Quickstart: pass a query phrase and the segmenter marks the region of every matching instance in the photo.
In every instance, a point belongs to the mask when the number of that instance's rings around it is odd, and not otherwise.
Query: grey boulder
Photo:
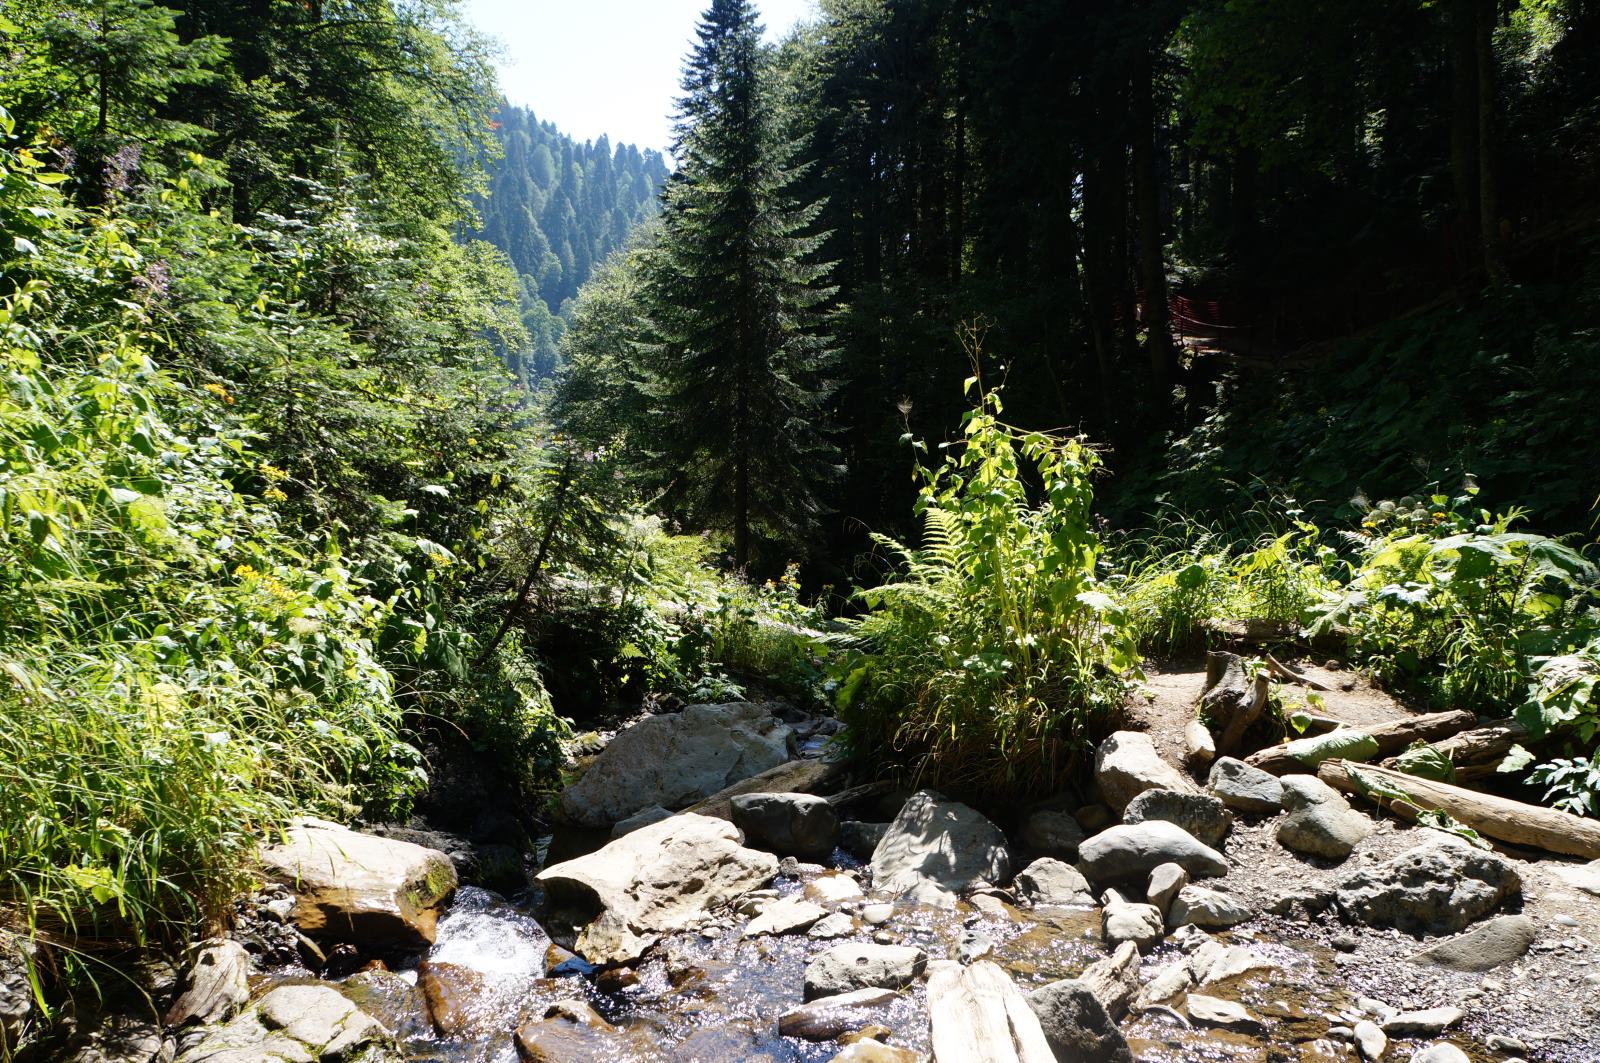
[[[1207,929],[1223,929],[1245,922],[1254,916],[1254,910],[1243,902],[1225,893],[1198,886],[1183,887],[1168,911],[1167,924],[1172,927],[1192,925]]]
[[[1208,790],[1230,808],[1245,813],[1275,813],[1283,807],[1283,785],[1277,777],[1235,758],[1222,756],[1212,765],[1208,780]]]
[[[1129,941],[1143,950],[1160,939],[1163,933],[1163,920],[1161,912],[1153,905],[1126,901],[1114,890],[1107,890],[1105,896],[1105,903],[1101,913],[1102,937],[1113,949]]]
[[[1085,837],[1085,832],[1072,814],[1064,811],[1047,809],[1034,812],[1024,822],[1020,836],[1024,845],[1035,853],[1068,861],[1076,861],[1079,846]]]
[[[1492,912],[1508,899],[1521,895],[1521,880],[1514,868],[1499,855],[1476,848],[1451,835],[1440,835],[1385,862],[1364,866],[1345,875],[1336,888],[1336,905],[1346,919],[1372,926],[1391,926],[1415,935],[1456,933]]]
[[[923,974],[927,966],[927,955],[923,950],[911,946],[856,943],[845,943],[826,950],[810,961],[804,973],[804,999],[809,1001],[862,989],[899,989],[908,985]]]
[[[1014,887],[1019,896],[1037,905],[1056,906],[1094,906],[1095,901],[1087,880],[1074,867],[1053,858],[1041,857],[1017,874]]]
[[[1028,994],[1027,1001],[1040,1023],[1057,1063],[1132,1063],[1133,1057],[1129,1045],[1104,1006],[1087,985],[1076,979],[1067,979],[1045,985]]]
[[[930,789],[912,794],[875,848],[870,862],[874,889],[907,900],[947,908],[955,906],[960,891],[980,884],[1003,885],[1011,876],[1011,860],[1002,831],[969,806],[948,800]]]
[[[1211,795],[1158,789],[1141,792],[1126,807],[1123,818],[1125,823],[1136,823],[1159,820],[1174,823],[1208,846],[1215,847],[1221,844],[1233,821],[1233,813],[1217,798]]]
[[[1277,839],[1283,846],[1299,853],[1335,860],[1343,860],[1375,829],[1369,817],[1352,808],[1343,796],[1313,775],[1289,775],[1282,778],[1284,807],[1290,812],[1278,826]]]
[[[838,835],[839,822],[832,805],[823,797],[800,793],[749,793],[733,797],[731,803],[732,822],[745,832],[748,844],[784,855],[821,859],[831,853]]]
[[[1525,915],[1511,915],[1492,918],[1477,927],[1414,954],[1409,958],[1411,963],[1467,972],[1485,972],[1518,959],[1526,953],[1538,935],[1533,921]]]
[[[1175,824],[1160,819],[1136,824],[1120,824],[1109,828],[1084,842],[1079,849],[1079,869],[1091,882],[1100,883],[1144,877],[1158,865],[1176,862],[1193,876],[1219,876],[1228,873],[1228,863],[1220,853],[1203,843]]]
[[[1164,913],[1168,912],[1178,893],[1188,884],[1189,874],[1182,866],[1175,863],[1166,863],[1156,866],[1150,873],[1146,890],[1146,900]]]
[[[1195,788],[1176,768],[1161,758],[1146,734],[1130,731],[1117,731],[1103,740],[1096,752],[1095,765],[1096,781],[1106,802],[1114,811],[1121,812],[1139,794],[1147,790],[1160,789],[1191,793]]]
[[[1436,1042],[1418,1050],[1412,1055],[1410,1063],[1470,1063],[1469,1057],[1457,1046],[1448,1042]]]

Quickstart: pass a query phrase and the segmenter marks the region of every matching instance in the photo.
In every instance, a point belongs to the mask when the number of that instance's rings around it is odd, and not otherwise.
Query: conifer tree
[[[820,207],[794,202],[795,148],[781,136],[755,14],[747,0],[714,0],[697,27],[698,42],[686,63],[673,147],[680,166],[666,186],[659,242],[648,259],[645,288],[651,375],[648,387],[658,424],[654,426],[658,472],[674,486],[669,497],[699,526],[731,529],[735,565],[744,569],[751,559],[753,537],[791,546],[814,527],[823,508],[818,495],[824,482],[838,471],[825,425],[826,367],[833,355],[825,305],[834,291],[823,284],[829,268],[814,261],[820,238],[806,233]]]

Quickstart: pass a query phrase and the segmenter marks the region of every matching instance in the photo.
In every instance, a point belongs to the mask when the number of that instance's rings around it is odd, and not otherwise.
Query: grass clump
[[[921,549],[879,540],[900,562],[899,578],[857,594],[867,611],[850,624],[851,650],[836,663],[837,699],[852,749],[886,757],[917,782],[996,798],[1041,793],[1056,787],[1093,735],[1119,709],[1137,662],[1131,630],[1121,605],[1095,575],[1101,545],[1093,524],[1091,479],[1099,461],[1082,440],[1016,429],[1003,422],[1001,397],[975,377],[966,384],[979,398],[963,419],[963,434],[938,468],[917,467],[923,482],[917,505],[925,530]]]

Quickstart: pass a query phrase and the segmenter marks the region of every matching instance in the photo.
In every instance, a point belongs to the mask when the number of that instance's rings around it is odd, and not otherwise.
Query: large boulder
[[[1141,792],[1125,807],[1123,819],[1125,823],[1137,823],[1158,820],[1174,823],[1208,846],[1218,847],[1234,821],[1233,813],[1216,797],[1206,794],[1155,789]]]
[[[1337,884],[1336,903],[1344,918],[1372,926],[1392,926],[1415,935],[1456,933],[1492,912],[1508,899],[1521,895],[1521,879],[1509,862],[1494,853],[1481,850],[1452,835],[1438,834],[1432,839],[1384,862],[1364,866],[1349,873]]]
[[[1283,785],[1278,778],[1267,772],[1232,757],[1222,757],[1213,764],[1208,779],[1208,790],[1230,808],[1240,812],[1269,814],[1279,812],[1283,803]]]
[[[1105,738],[1097,749],[1095,763],[1096,781],[1107,804],[1118,812],[1124,810],[1132,799],[1146,790],[1161,789],[1182,792],[1194,792],[1195,788],[1183,774],[1160,757],[1148,736],[1140,732],[1118,731]]]
[[[1525,914],[1495,917],[1464,933],[1440,942],[1411,956],[1410,963],[1468,972],[1485,972],[1520,958],[1529,950],[1537,935],[1535,924]]]
[[[1101,913],[1102,936],[1106,943],[1114,949],[1126,942],[1131,942],[1141,949],[1147,948],[1160,939],[1163,933],[1163,917],[1161,911],[1153,905],[1126,901],[1114,890],[1107,890],[1105,896],[1105,903]]]
[[[1085,836],[1084,830],[1073,815],[1065,811],[1045,809],[1037,811],[1029,815],[1022,826],[1021,839],[1025,846],[1037,854],[1069,861],[1076,861],[1078,848]]]
[[[915,981],[926,969],[928,958],[924,951],[913,946],[860,943],[845,943],[826,950],[810,961],[804,973],[804,999],[809,1001],[863,989],[900,989]]]
[[[1133,1057],[1126,1040],[1104,1006],[1087,985],[1077,979],[1066,979],[1048,984],[1032,991],[1027,1000],[1038,1019],[1058,1063],[1132,1063]]]
[[[1041,857],[1017,874],[1014,886],[1017,895],[1037,905],[1094,907],[1095,900],[1083,875],[1072,866],[1050,857]]]
[[[831,853],[839,832],[838,817],[827,798],[801,793],[752,793],[737,795],[731,799],[732,821],[743,831],[751,845],[781,854],[811,859],[823,859]]]
[[[663,934],[696,927],[712,908],[765,885],[777,875],[778,861],[772,854],[742,847],[738,828],[726,821],[687,812],[628,833],[593,853],[546,868],[537,877],[557,907],[565,909],[574,926],[581,925],[573,948],[590,963],[605,965],[633,962]]]
[[[187,1042],[177,1058],[177,1063],[303,1063],[319,1060],[352,1063],[398,1063],[401,1057],[388,1030],[329,985],[285,985],[271,991],[229,1023]]]
[[[1308,775],[1286,775],[1280,781],[1283,787],[1283,805],[1290,812],[1278,826],[1277,837],[1279,843],[1296,852],[1334,860],[1344,860],[1358,844],[1374,831],[1373,823],[1366,815],[1352,808],[1344,796],[1316,777]]]
[[[1255,913],[1250,906],[1228,894],[1198,886],[1184,886],[1170,906],[1167,922],[1172,927],[1192,925],[1207,929],[1223,929],[1252,919]]]
[[[1161,819],[1135,824],[1120,824],[1109,828],[1084,842],[1079,849],[1079,869],[1092,882],[1097,884],[1135,878],[1143,880],[1156,867],[1165,863],[1177,863],[1194,876],[1219,876],[1228,873],[1228,864],[1223,856],[1176,825]]]
[[[648,717],[616,736],[578,781],[562,792],[558,805],[564,816],[581,827],[608,827],[652,805],[678,810],[789,760],[793,732],[773,716],[770,706],[752,703],[688,706],[679,713]]]
[[[966,805],[946,800],[934,791],[924,790],[911,795],[874,850],[871,862],[874,889],[916,902],[954,908],[958,892],[979,884],[1001,885],[1010,879],[1011,863],[1003,833],[994,824]]]
[[[319,820],[301,819],[290,826],[281,843],[262,850],[261,861],[267,876],[297,891],[292,918],[301,931],[314,939],[346,943],[381,951],[420,951],[434,942],[438,914],[457,888],[457,873],[447,854],[408,842],[369,835]]]

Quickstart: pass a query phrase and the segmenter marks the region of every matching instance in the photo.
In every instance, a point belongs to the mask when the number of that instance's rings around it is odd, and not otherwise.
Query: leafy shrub
[[[1036,793],[1054,788],[1101,723],[1118,710],[1136,664],[1132,631],[1120,605],[1095,577],[1100,544],[1092,523],[1090,479],[1099,460],[1082,440],[1016,430],[1002,421],[1001,398],[975,377],[966,386],[979,389],[978,402],[962,419],[963,434],[936,470],[918,465],[923,482],[917,507],[925,527],[924,545],[916,551],[880,538],[905,568],[897,580],[857,593],[868,611],[850,624],[852,652],[836,665],[838,703],[852,750],[894,760],[919,782],[994,796]],[[1029,482],[1043,486],[1038,502],[1029,500]]]

